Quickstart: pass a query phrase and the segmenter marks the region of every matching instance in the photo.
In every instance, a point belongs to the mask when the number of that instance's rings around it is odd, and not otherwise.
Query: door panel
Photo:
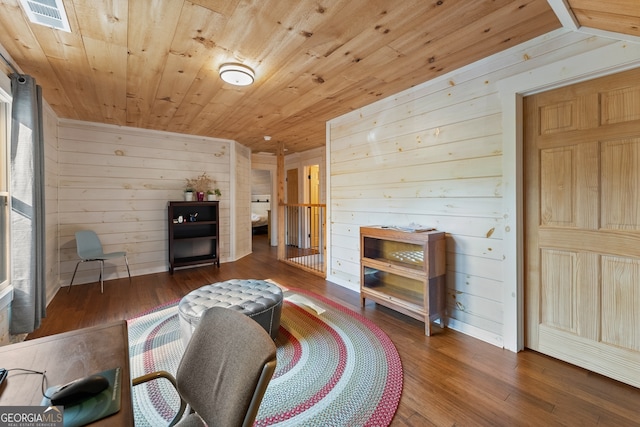
[[[639,230],[640,222],[640,198],[638,194],[638,183],[640,183],[640,138],[607,141],[602,147],[602,227],[611,230]]]
[[[602,267],[603,282],[602,297],[602,342],[640,352],[640,326],[638,320],[640,312],[640,291],[637,284],[640,283],[640,260],[617,257],[603,256]]]
[[[571,252],[548,249],[542,249],[541,254],[541,264],[543,268],[541,284],[541,319],[542,323],[571,332],[575,332],[576,324],[575,320],[576,280],[576,254]]]
[[[525,232],[526,346],[550,355],[636,386],[640,385],[640,229],[640,69],[526,97],[524,101],[525,123]]]
[[[541,150],[540,157],[541,185],[541,223],[545,226],[555,226],[576,227],[575,211],[576,197],[575,192],[576,188],[575,177],[575,158],[576,150],[574,146],[565,148]]]

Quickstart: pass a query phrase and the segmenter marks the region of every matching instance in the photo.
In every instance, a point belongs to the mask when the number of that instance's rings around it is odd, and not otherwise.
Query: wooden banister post
[[[279,261],[285,259],[285,205],[284,207],[285,199],[285,183],[284,142],[280,141],[279,140],[277,150],[277,180],[278,186],[277,190],[278,212],[278,236],[277,257]]]

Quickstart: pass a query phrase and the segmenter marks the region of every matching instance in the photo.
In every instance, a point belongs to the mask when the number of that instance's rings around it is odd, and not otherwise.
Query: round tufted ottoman
[[[278,286],[262,280],[250,279],[245,280],[237,279],[207,285],[193,291],[183,297],[178,306],[181,332],[181,337],[186,347],[195,328],[199,323],[201,315],[209,308],[216,306],[224,307],[239,311],[253,319],[259,324],[275,339],[278,333],[283,300],[283,292]]]

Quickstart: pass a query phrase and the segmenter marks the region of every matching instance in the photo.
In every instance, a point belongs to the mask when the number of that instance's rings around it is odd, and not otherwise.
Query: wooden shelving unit
[[[220,267],[219,250],[219,201],[191,202],[171,201],[168,205],[168,235],[170,271],[173,275],[174,268],[206,264],[215,264]],[[182,222],[177,222],[179,217],[182,217]]]
[[[446,327],[445,250],[446,246],[445,233],[440,231],[403,231],[398,229],[379,226],[360,227],[361,268],[360,289],[361,307],[365,306],[365,300],[369,299],[411,317],[425,322],[425,335],[431,335],[431,322],[439,318],[442,327]]]

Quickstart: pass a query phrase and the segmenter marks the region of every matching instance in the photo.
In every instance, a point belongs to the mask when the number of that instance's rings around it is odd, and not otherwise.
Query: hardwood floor
[[[142,276],[105,282],[104,294],[100,294],[100,283],[74,286],[68,294],[64,287],[51,302],[41,328],[29,335],[29,339],[121,319],[130,318],[163,303],[178,299],[190,291],[203,285],[233,278],[270,278],[287,287],[307,289],[330,298],[370,319],[391,337],[401,356],[404,373],[403,395],[392,426],[475,426],[483,425],[502,426],[640,426],[640,390],[531,351],[525,351],[515,354],[449,329],[442,331],[436,328],[435,335],[426,338],[422,323],[369,302],[364,309],[360,308],[358,294],[276,260],[276,249],[268,246],[266,236],[254,236],[254,253],[233,263],[224,263],[218,268],[210,266]]]

